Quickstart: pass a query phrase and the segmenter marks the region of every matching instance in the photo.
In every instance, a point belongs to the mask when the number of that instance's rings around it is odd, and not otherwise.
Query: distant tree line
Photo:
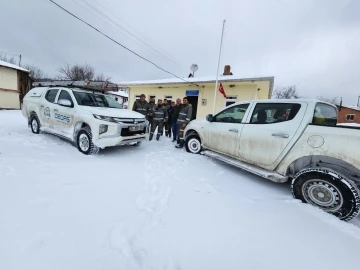
[[[87,64],[81,65],[77,64],[73,65],[66,63],[65,65],[57,69],[58,74],[54,78],[50,77],[40,68],[34,65],[27,64],[22,67],[30,71],[29,76],[35,81],[50,81],[55,79],[62,80],[71,80],[80,81],[84,80],[97,81],[110,81],[111,77],[106,76],[102,73],[96,73],[95,68]],[[5,55],[0,54],[0,60],[16,65],[18,65],[14,57],[8,57]]]
[[[294,99],[305,98],[307,97],[302,97],[299,93],[296,86],[294,85],[290,85],[292,86],[281,87],[277,88],[273,93],[273,94],[272,98],[277,99]],[[327,102],[335,105],[339,105],[340,103],[340,98],[338,97],[331,97],[317,96],[317,99],[321,101]]]

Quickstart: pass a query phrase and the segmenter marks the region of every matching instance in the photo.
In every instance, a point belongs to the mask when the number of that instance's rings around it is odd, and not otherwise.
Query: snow
[[[128,93],[127,93],[124,91],[117,91],[119,92],[111,91],[107,91],[106,94],[109,94],[123,97],[127,97],[129,96]]]
[[[175,149],[169,138],[162,137],[160,142],[146,142],[138,148],[129,146],[105,149],[95,156],[84,156],[70,143],[48,134],[32,135],[20,111],[0,111],[0,270],[45,270],[152,269],[156,270],[243,269],[359,269],[360,219],[346,223],[309,205],[303,204],[292,198],[289,184],[277,184],[201,155],[191,155],[182,150]]]
[[[23,68],[19,66],[12,64],[9,63],[2,60],[0,60],[0,66],[4,66],[10,68],[23,71],[27,72],[31,72],[30,71]]]
[[[360,127],[360,124],[354,123],[340,123],[337,125],[343,126],[358,127]]]
[[[133,85],[140,85],[163,84],[174,84],[191,82],[192,83],[198,83],[215,82],[216,80],[216,76],[208,76],[206,77],[196,77],[186,78],[186,77],[181,79],[177,78],[163,79],[154,80],[138,81],[133,81],[121,82],[120,84],[128,86]],[[222,82],[229,81],[245,81],[249,82],[254,81],[260,81],[262,80],[271,81],[275,80],[273,76],[261,76],[263,77],[255,76],[241,76],[229,75],[227,76],[219,76],[218,80]]]

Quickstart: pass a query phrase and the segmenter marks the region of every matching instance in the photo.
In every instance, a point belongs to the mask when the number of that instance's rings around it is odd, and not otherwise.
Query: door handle
[[[285,138],[289,138],[289,135],[288,134],[280,133],[273,133],[272,136],[277,137]]]
[[[55,112],[58,112],[58,109],[54,109]]]
[[[229,129],[230,132],[238,132],[238,130],[236,129]]]

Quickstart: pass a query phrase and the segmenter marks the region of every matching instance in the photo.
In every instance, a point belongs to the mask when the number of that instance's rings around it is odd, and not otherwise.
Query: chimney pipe
[[[224,70],[223,76],[224,75],[225,76],[229,75],[233,75],[231,72],[231,66],[229,65],[225,65]]]

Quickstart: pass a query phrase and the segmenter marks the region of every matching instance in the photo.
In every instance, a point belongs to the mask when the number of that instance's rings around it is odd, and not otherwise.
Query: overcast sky
[[[223,18],[227,20],[225,31],[221,70],[225,64],[231,65],[233,74],[244,76],[275,76],[275,88],[295,84],[301,95],[308,97],[325,96],[329,97],[340,96],[344,97],[344,105],[355,105],[360,94],[360,1],[356,0],[222,0],[181,0],[176,1],[162,0],[53,0],[139,54],[181,77],[186,76],[190,73],[190,64],[195,63],[200,66],[196,76],[216,75],[217,63],[222,23]],[[23,55],[23,64],[33,64],[41,68],[50,76],[57,75],[57,69],[66,63],[77,64],[87,63],[106,75],[112,77],[113,82],[167,78],[172,76],[161,71],[117,45],[63,11],[47,0],[0,0],[0,51]],[[137,38],[125,32],[120,27],[124,28]],[[152,49],[142,43],[138,39],[151,46]]]

